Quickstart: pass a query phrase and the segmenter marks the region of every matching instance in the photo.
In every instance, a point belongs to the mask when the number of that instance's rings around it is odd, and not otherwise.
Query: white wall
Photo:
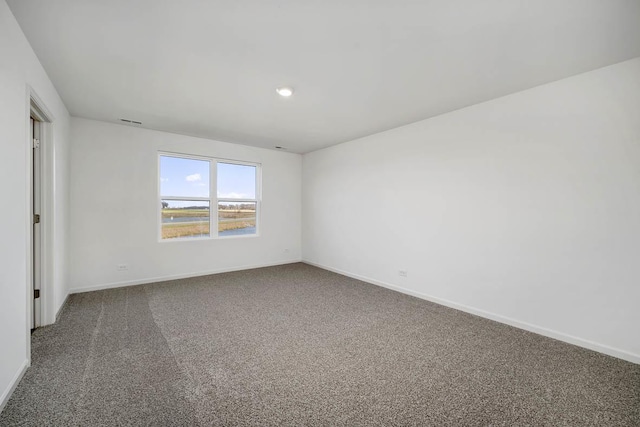
[[[48,249],[52,255],[51,262],[46,265],[49,288],[45,289],[49,303],[45,308],[45,323],[52,322],[67,294],[66,248],[68,175],[67,170],[69,114],[27,41],[4,0],[0,4],[0,191],[4,205],[0,212],[0,223],[2,230],[0,249],[0,409],[6,401],[12,388],[29,362],[29,321],[28,298],[29,292],[28,253],[30,220],[29,215],[29,152],[28,141],[29,87],[37,94],[54,118],[52,145],[44,148],[51,156],[52,162],[48,163],[45,189],[53,197],[47,198],[48,215],[43,215],[43,222],[49,229]]]
[[[233,144],[77,118],[72,118],[71,125],[71,246],[70,280],[72,292],[239,269],[297,261],[301,258],[301,212],[301,155]],[[260,237],[171,241],[159,242],[157,228],[158,151],[168,151],[262,163],[263,193]],[[128,271],[117,271],[117,264],[128,264]]]
[[[316,152],[303,155],[303,260],[519,326],[640,363],[640,89],[640,62],[639,58]],[[399,277],[398,270],[407,270],[407,278]]]

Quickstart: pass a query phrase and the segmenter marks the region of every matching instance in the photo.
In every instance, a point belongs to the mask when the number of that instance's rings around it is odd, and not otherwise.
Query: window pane
[[[210,202],[182,200],[178,201],[174,200],[162,200],[162,239],[193,237],[209,237],[210,233]]]
[[[218,198],[227,199],[256,199],[256,167],[252,166],[219,162],[217,165],[217,192]]]
[[[210,162],[205,160],[198,160],[166,156],[160,156],[160,192],[161,196],[185,197],[209,197],[209,170]]]
[[[249,234],[256,234],[256,202],[249,203],[219,202],[218,207],[218,236],[244,235]]]

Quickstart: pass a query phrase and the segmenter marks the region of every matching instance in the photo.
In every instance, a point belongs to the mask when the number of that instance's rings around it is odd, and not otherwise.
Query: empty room
[[[640,0],[446,0],[298,1],[220,0],[0,0],[0,225],[0,426],[640,426]]]

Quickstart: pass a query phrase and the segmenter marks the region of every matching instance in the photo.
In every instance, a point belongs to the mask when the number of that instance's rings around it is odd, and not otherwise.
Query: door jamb
[[[54,220],[53,197],[55,186],[54,179],[53,156],[54,152],[53,127],[54,117],[33,88],[27,84],[26,105],[26,137],[25,152],[27,164],[27,186],[26,191],[30,196],[33,181],[32,144],[30,126],[30,120],[33,115],[40,122],[41,164],[40,182],[41,198],[41,268],[40,317],[41,327],[55,322],[55,314],[53,306],[53,267],[52,256],[53,228]],[[33,226],[31,215],[31,195],[27,201],[27,213],[25,220],[27,228],[27,281],[26,285],[27,319],[27,357],[30,365],[31,355],[30,343],[31,323],[33,316]]]

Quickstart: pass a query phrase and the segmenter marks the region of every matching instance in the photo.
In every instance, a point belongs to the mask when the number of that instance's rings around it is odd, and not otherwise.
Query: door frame
[[[32,281],[31,285],[34,295],[32,299],[32,314],[30,327],[32,331],[42,325],[42,307],[40,294],[36,299],[35,292],[41,292],[42,288],[42,223],[39,219],[36,223],[36,215],[42,216],[42,186],[43,182],[42,171],[41,151],[43,148],[40,143],[41,137],[41,129],[43,122],[38,118],[42,116],[37,113],[36,109],[32,107],[31,111],[30,130],[30,140],[33,141],[32,148],[31,164],[32,178],[30,189],[31,206],[30,213],[34,219],[31,230],[31,241],[32,245],[31,262]]]
[[[26,105],[26,135],[25,148],[27,184],[27,202],[25,224],[27,228],[27,251],[26,255],[27,265],[26,301],[27,305],[27,356],[30,361],[30,342],[31,324],[34,317],[33,284],[33,255],[34,251],[33,242],[32,193],[33,183],[33,142],[31,138],[31,117],[35,117],[40,123],[40,205],[41,209],[40,236],[40,323],[39,327],[55,322],[55,314],[53,308],[53,282],[52,243],[54,218],[53,199],[54,186],[53,163],[54,148],[53,131],[54,117],[33,88],[27,84]]]

